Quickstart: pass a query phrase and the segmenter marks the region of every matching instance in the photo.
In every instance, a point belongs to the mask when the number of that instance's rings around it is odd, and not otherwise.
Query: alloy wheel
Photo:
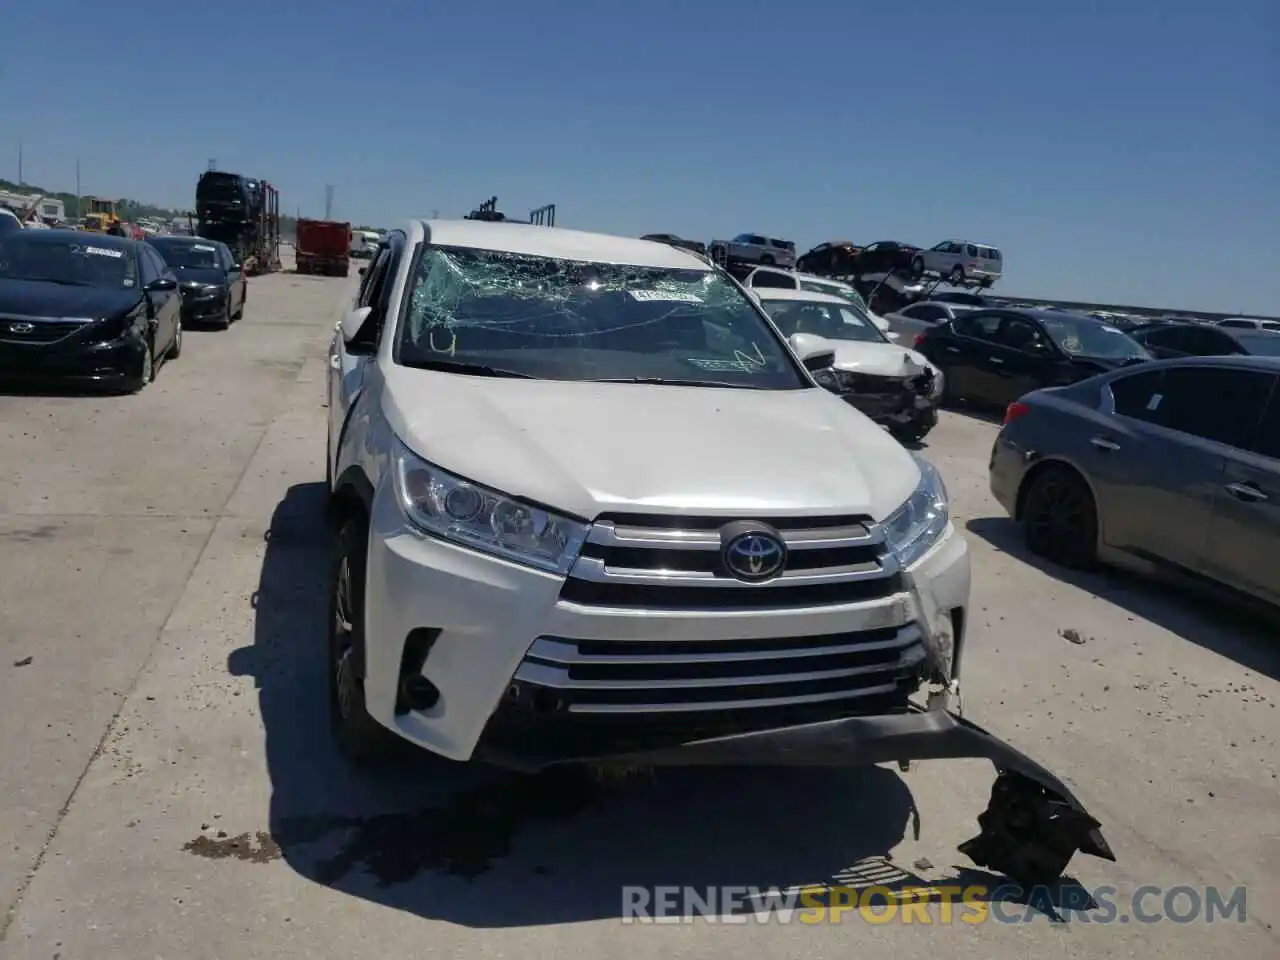
[[[356,675],[352,639],[353,628],[352,617],[352,589],[350,561],[344,556],[339,563],[334,587],[335,593],[333,632],[334,636],[333,652],[334,688],[340,715],[345,720],[349,720],[353,715],[357,702],[358,679]]]
[[[1063,471],[1055,470],[1038,479],[1026,506],[1025,522],[1028,546],[1036,553],[1060,562],[1077,565],[1085,562],[1095,549],[1095,514],[1091,496],[1082,483]]]

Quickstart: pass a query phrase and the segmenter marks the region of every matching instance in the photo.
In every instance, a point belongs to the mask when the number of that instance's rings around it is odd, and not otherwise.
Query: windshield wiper
[[[682,379],[657,377],[622,377],[591,380],[587,382],[604,383],[621,383],[654,384],[699,387],[722,387],[742,389],[765,389],[756,385],[719,381]]]
[[[529,374],[487,365],[455,360],[435,359],[437,360],[418,360],[405,362],[404,365],[418,369],[443,371],[478,376],[506,378],[537,379]]]
[[[88,282],[62,278],[42,277],[26,277],[22,278],[10,278],[13,279],[19,279],[30,282],[43,282],[61,285],[76,286],[93,286]]]

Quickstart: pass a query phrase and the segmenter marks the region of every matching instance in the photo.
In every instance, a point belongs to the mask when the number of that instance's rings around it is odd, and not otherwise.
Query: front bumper
[[[374,718],[402,737],[454,760],[482,759],[529,773],[563,764],[597,763],[628,766],[849,766],[922,759],[987,758],[998,770],[988,809],[979,817],[980,833],[959,848],[975,862],[1027,885],[1053,882],[1077,851],[1115,860],[1094,819],[1061,781],[1039,764],[976,725],[943,709],[923,709],[906,699],[928,676],[958,688],[970,583],[968,548],[963,538],[951,527],[928,554],[894,580],[900,589],[864,601],[781,611],[627,609],[593,606],[564,600],[565,579],[505,562],[409,531],[390,491],[384,486],[374,499],[367,566],[365,676],[366,706]],[[831,633],[898,636],[912,632],[925,639],[926,661],[900,664],[884,688],[851,699],[815,697],[751,709],[720,705],[707,714],[680,709],[637,717],[632,709],[574,712],[538,702],[549,690],[530,672],[528,655],[550,637],[579,637],[635,655],[639,645],[664,647],[732,644],[731,637],[774,648]],[[408,709],[402,699],[406,676],[427,683],[437,695],[426,709]]]
[[[932,389],[932,385],[923,392],[915,387],[912,380],[880,382],[878,378],[859,386],[841,390],[839,396],[847,403],[866,415],[876,423],[887,426],[905,426],[918,423],[923,423],[932,426],[936,424],[941,391]]]
[[[506,562],[410,531],[387,488],[374,499],[366,592],[365,697],[372,717],[410,741],[457,761],[482,757],[518,768],[667,747],[715,736],[906,708],[906,697],[927,682],[947,683],[959,677],[970,588],[968,546],[952,528],[924,558],[860,600],[815,600],[796,607],[657,609],[564,598],[566,579]],[[404,681],[421,676],[440,692],[436,703],[422,711],[404,709]],[[410,635],[431,632],[430,650],[419,664],[405,657]]]
[[[80,343],[26,344],[0,343],[0,384],[11,383],[35,384],[49,382],[81,383],[111,387],[133,383],[139,379],[145,350],[145,343],[141,333],[135,332],[116,340],[97,343]]]
[[[211,293],[182,291],[181,314],[184,323],[195,323],[220,320],[225,317],[229,293],[225,291],[218,291]]]

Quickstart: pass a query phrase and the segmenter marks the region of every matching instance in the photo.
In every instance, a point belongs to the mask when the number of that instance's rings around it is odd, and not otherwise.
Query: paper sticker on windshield
[[[749,358],[740,359],[700,358],[686,358],[686,362],[704,370],[716,372],[739,372],[748,373],[753,372],[758,368],[758,364],[753,364]]]
[[[629,290],[628,292],[633,299],[643,302],[666,302],[703,303],[702,298],[696,294],[679,291],[647,290]]]
[[[83,251],[88,255],[93,255],[102,256],[119,259],[123,257],[124,251],[116,249],[110,249],[91,246],[86,246]]]
[[[216,252],[216,248],[212,246],[196,244],[197,245],[193,245],[193,249],[195,250],[211,252]]]

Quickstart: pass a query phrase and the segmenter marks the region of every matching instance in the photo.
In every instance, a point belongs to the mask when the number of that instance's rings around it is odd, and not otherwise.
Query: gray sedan
[[[1032,552],[1071,567],[1086,568],[1102,562],[1147,572],[1161,567],[1207,578],[1276,605],[1280,600],[1280,450],[1280,358],[1236,356],[1161,360],[1104,374],[1068,386],[1035,391],[1010,405],[990,457],[990,487],[997,500],[1022,527]]]

